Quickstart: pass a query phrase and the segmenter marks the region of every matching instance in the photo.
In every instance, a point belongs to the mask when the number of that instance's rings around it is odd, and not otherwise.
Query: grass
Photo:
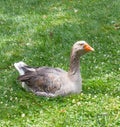
[[[120,4],[119,0],[74,0],[69,1],[65,0],[58,1],[54,0],[49,1],[45,0],[7,0],[0,0],[0,5],[0,69],[0,127],[12,126],[15,127],[62,127],[116,127],[120,126],[120,60],[120,20]],[[14,62],[23,61],[34,66],[48,66],[59,67],[67,70],[69,65],[69,56],[71,47],[76,40],[86,40],[91,46],[95,48],[95,52],[87,54],[81,58],[81,72],[83,80],[83,92],[78,95],[72,95],[65,97],[51,98],[39,97],[25,91],[21,88],[20,84],[16,80],[18,74],[13,65]]]

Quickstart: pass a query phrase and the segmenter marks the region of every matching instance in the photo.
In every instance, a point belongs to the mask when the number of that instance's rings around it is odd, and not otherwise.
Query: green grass
[[[120,13],[120,4],[119,0],[69,0],[71,1],[63,0],[60,1],[54,0],[49,1],[45,0],[0,0],[0,72],[0,127],[12,126],[15,127],[116,127],[120,126]],[[13,66],[13,62],[23,61],[32,66],[48,66],[59,67],[68,70],[69,64],[69,58],[71,46],[78,40],[86,40],[91,46],[95,48],[95,52],[87,54],[81,58],[81,70],[83,81],[83,92],[78,95],[72,95],[65,97],[51,98],[39,97],[25,91],[21,88],[20,83],[16,81],[18,73]]]

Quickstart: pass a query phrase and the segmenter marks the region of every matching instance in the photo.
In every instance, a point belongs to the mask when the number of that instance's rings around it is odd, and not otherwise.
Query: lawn
[[[52,0],[0,0],[0,127],[72,127],[116,127],[120,126],[120,1],[118,0]],[[21,88],[20,83],[17,81],[18,73],[13,66],[14,62],[23,61],[32,66],[48,66],[57,67],[68,70],[69,66],[69,58],[72,45],[79,40],[85,40],[96,50],[82,57],[80,63],[83,82],[83,90],[81,94],[77,95],[70,95],[65,97],[49,98],[36,96],[31,93],[27,92]]]

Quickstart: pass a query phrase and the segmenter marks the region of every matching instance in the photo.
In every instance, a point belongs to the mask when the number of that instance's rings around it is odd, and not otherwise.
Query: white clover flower
[[[24,112],[21,116],[22,118],[26,116],[25,115]]]

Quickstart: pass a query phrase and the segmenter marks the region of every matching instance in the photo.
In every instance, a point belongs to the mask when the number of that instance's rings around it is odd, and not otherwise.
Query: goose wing
[[[67,73],[63,70],[58,68],[54,68],[42,67],[43,68],[38,68],[34,70],[36,71],[26,71],[24,75],[19,76],[18,79],[19,80],[22,82],[25,82],[28,86],[29,87],[33,90],[37,92],[37,91],[41,92],[54,93],[59,90],[60,90],[60,89],[63,84],[63,79],[61,77],[62,74]]]

